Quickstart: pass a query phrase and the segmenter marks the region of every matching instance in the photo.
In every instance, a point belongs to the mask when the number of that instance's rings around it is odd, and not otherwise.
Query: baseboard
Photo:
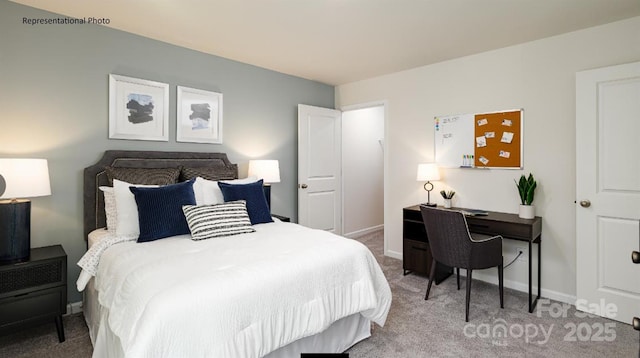
[[[542,297],[565,303],[572,305],[575,305],[576,300],[576,296],[570,295],[556,291],[542,288],[541,293]],[[529,294],[528,293],[528,284],[524,282],[510,280],[504,279],[504,287]],[[497,285],[498,285],[497,275],[485,274],[481,272],[473,271],[473,279],[482,281]],[[533,285],[532,289],[534,296],[537,294],[537,285]],[[461,276],[466,276],[464,268],[460,270]]]
[[[348,233],[342,235],[346,237],[353,239],[379,231],[384,229],[384,225],[382,224],[380,225],[379,225],[363,229]]]
[[[388,250],[383,254],[386,256],[397,259],[402,261],[403,259],[403,253],[401,252],[397,252],[392,250]]]
[[[84,303],[81,301],[76,302],[67,304],[67,310],[66,314],[74,314],[79,313],[83,311],[83,304]]]

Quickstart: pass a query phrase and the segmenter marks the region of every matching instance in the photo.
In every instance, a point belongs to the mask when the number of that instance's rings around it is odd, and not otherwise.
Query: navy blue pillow
[[[223,194],[225,202],[240,200],[245,200],[248,213],[252,225],[263,223],[273,222],[263,189],[263,180],[260,180],[254,183],[244,184],[231,184],[220,182],[218,184]]]
[[[138,208],[138,212],[140,231],[138,242],[146,242],[177,235],[190,234],[189,228],[182,209],[182,205],[196,205],[193,189],[194,178],[190,181],[153,188],[139,187],[130,187],[130,191],[134,194]]]

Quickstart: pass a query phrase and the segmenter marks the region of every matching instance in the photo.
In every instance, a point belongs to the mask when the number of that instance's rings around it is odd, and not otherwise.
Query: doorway
[[[384,227],[384,156],[385,118],[385,103],[374,103],[343,108],[342,117],[342,192],[343,234],[347,237],[359,237],[380,230]]]

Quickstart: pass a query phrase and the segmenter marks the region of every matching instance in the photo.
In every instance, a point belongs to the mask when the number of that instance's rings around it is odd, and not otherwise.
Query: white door
[[[640,66],[640,62],[576,73],[576,140],[577,160],[576,175],[577,203],[576,207],[577,263],[577,308],[626,323],[630,323],[634,314],[640,313],[640,266],[632,263],[631,254],[640,248]]]
[[[326,230],[341,235],[341,112],[337,110],[303,105],[298,105],[298,220],[300,224],[312,228]]]

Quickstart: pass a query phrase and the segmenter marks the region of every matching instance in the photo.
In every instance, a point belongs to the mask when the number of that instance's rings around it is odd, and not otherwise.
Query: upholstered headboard
[[[97,228],[106,226],[104,207],[104,196],[98,187],[110,185],[107,177],[105,168],[109,166],[116,168],[145,168],[208,167],[213,168],[220,179],[238,179],[237,165],[231,163],[225,153],[181,152],[139,151],[127,151],[107,150],[97,163],[84,169],[84,193],[83,197],[84,211],[84,235],[86,240],[89,233]]]

